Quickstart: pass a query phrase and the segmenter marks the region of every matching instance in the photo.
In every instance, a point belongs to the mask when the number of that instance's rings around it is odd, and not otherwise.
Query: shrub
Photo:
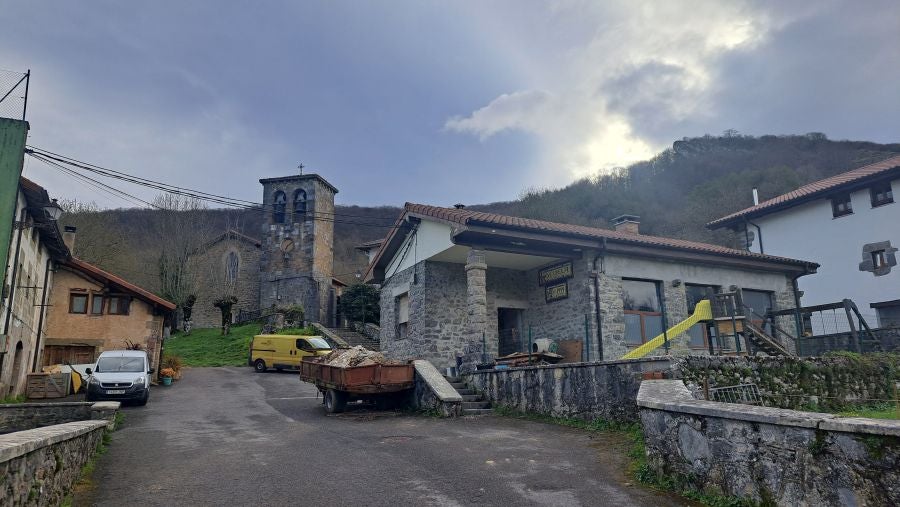
[[[162,361],[162,367],[166,369],[173,369],[176,373],[180,371],[184,365],[183,360],[180,356],[172,354],[166,354]]]
[[[171,368],[165,368],[160,371],[160,375],[163,377],[173,378],[175,376],[176,372]]]

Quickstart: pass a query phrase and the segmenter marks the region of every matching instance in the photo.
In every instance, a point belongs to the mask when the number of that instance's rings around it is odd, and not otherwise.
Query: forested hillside
[[[608,220],[625,213],[640,215],[642,233],[732,245],[733,238],[727,232],[706,230],[704,223],[752,204],[751,189],[756,185],[763,200],[788,191],[798,186],[900,153],[900,144],[880,144],[856,141],[832,141],[818,133],[796,136],[743,136],[730,132],[725,135],[683,139],[650,160],[597,177],[578,181],[564,188],[525,190],[517,200],[480,205],[468,203],[470,208],[525,217],[608,228]],[[98,211],[91,206],[68,204],[71,211],[60,222],[79,226],[76,254],[153,290],[160,291],[159,268],[160,254],[172,240],[172,226],[165,218],[166,212],[138,209]],[[355,281],[354,273],[365,268],[365,258],[352,247],[363,242],[383,237],[400,212],[401,202],[395,207],[337,206],[335,220],[335,274],[346,281]],[[253,210],[191,210],[193,235],[200,238],[231,227],[257,239],[262,233],[261,212]]]

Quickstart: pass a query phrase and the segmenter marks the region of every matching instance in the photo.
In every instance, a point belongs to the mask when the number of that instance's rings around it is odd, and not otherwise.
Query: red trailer
[[[414,386],[414,367],[411,361],[404,364],[376,364],[363,366],[345,367],[332,366],[325,363],[304,359],[300,365],[300,380],[315,384],[323,394],[326,411],[330,413],[342,412],[348,401],[364,400],[373,402],[380,407],[386,407],[397,401],[402,394]]]

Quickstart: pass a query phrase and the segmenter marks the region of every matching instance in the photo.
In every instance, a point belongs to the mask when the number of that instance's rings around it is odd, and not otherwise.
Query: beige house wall
[[[159,352],[163,330],[164,318],[162,314],[155,315],[153,306],[136,297],[132,298],[128,315],[110,315],[106,313],[108,306],[104,303],[104,313],[100,315],[70,313],[70,294],[79,289],[86,291],[79,293],[100,294],[104,290],[103,285],[68,267],[61,266],[57,271],[50,297],[50,305],[48,309],[45,345],[85,345],[95,347],[96,355],[105,350],[125,349],[127,340],[139,344],[147,350],[154,368],[159,364]],[[90,299],[87,308],[90,310]]]

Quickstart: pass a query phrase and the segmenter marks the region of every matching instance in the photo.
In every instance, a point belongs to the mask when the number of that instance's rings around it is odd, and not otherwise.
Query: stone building
[[[407,203],[397,226],[385,240],[366,273],[367,282],[381,284],[381,349],[394,358],[426,358],[439,367],[452,366],[459,354],[468,363],[527,349],[530,342],[571,340],[581,342],[583,360],[615,360],[691,314],[697,302],[732,286],[742,289],[744,302],[760,312],[796,307],[795,280],[817,268],[815,263],[758,254],[714,245],[639,234],[637,217],[621,217],[614,231],[470,211]],[[712,329],[698,324],[682,337],[672,337],[670,353],[706,352]]]
[[[221,313],[212,304],[219,297],[232,295],[238,298],[232,312],[235,319],[247,314],[258,315],[273,307],[302,305],[307,320],[336,327],[337,315],[337,299],[344,284],[333,277],[334,199],[337,189],[318,174],[307,174],[258,180],[263,186],[263,223],[260,240],[229,229],[211,241],[191,258],[197,279],[192,319],[195,329],[221,326]]]
[[[68,257],[69,253],[64,243],[51,209],[55,206],[44,188],[23,177],[19,179],[14,203],[15,219],[11,223],[12,234],[7,269],[0,296],[0,373],[0,397],[15,396],[24,393],[26,374],[37,369],[47,323],[48,293],[54,281],[55,266]]]
[[[234,230],[229,230],[210,241],[203,249],[203,254],[192,258],[194,272],[198,274],[202,288],[194,294],[197,298],[193,307],[192,321],[195,328],[213,328],[221,325],[221,312],[213,305],[216,299],[223,296],[232,295],[238,299],[232,310],[235,315],[242,310],[249,311],[259,309],[260,264],[262,245],[260,241],[242,234]]]
[[[302,175],[261,179],[263,187],[265,219],[262,234],[262,252],[260,262],[259,308],[299,304],[303,306],[307,320],[331,325],[335,317],[336,294],[333,282],[334,197],[338,190],[318,174]]]

